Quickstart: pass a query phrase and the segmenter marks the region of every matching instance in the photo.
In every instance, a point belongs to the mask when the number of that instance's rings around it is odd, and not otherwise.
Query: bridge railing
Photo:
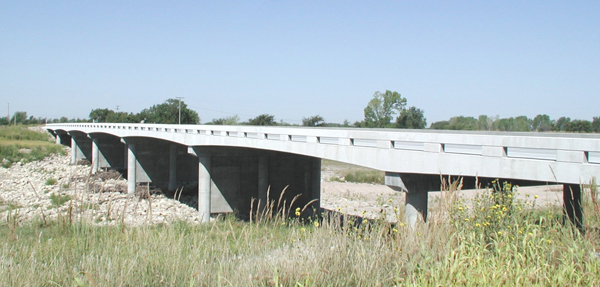
[[[136,136],[163,137],[169,134],[182,134],[188,136],[196,136],[236,138],[271,141],[286,141],[296,143],[304,143],[328,145],[353,146],[359,148],[391,149],[409,151],[443,153],[473,156],[502,157],[585,164],[600,164],[600,134],[528,133],[478,132],[422,130],[379,129],[330,128],[285,127],[245,126],[189,125],[102,123],[67,123],[65,124],[47,124],[46,129],[71,131],[76,130],[87,133],[110,133],[121,137]]]

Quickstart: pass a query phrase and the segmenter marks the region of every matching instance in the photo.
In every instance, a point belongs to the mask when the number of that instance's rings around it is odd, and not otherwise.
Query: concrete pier
[[[168,186],[168,190],[172,192],[176,190],[177,186],[176,181],[177,183],[177,155],[178,157],[177,145],[173,143],[171,143],[169,149],[169,173]]]
[[[385,172],[385,184],[395,190],[400,192],[404,192],[406,197],[404,220],[409,226],[414,227],[418,221],[427,222],[428,196],[428,192],[440,190],[441,180],[439,175],[415,174],[404,174],[389,172]]]
[[[208,155],[200,155],[199,158],[198,186],[198,209],[200,216],[202,222],[210,222],[211,206],[211,184],[212,186],[211,177],[211,157]]]
[[[135,193],[136,187],[136,169],[137,163],[135,149],[136,151],[136,147],[135,144],[131,141],[126,141],[127,146],[128,150],[127,159],[127,170],[128,190],[127,188],[128,195],[132,195]]]
[[[78,154],[77,149],[78,151],[77,144],[74,137],[71,137],[71,164],[74,165],[77,163],[78,158]]]
[[[565,223],[569,221],[581,231],[583,227],[583,214],[581,202],[581,186],[578,184],[563,184],[563,199],[565,218]]]
[[[267,192],[269,188],[268,181],[269,180],[268,175],[268,158],[265,156],[260,156],[258,164],[258,197],[259,203],[258,208],[259,214],[263,213],[265,208],[268,203],[268,199]]]
[[[90,136],[90,137],[92,141],[92,167],[91,171],[93,175],[94,174],[98,173],[99,167],[99,159],[100,161],[99,154],[99,150],[97,140]]]

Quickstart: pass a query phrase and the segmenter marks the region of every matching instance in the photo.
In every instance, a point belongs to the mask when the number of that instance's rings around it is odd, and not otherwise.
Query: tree
[[[439,121],[431,124],[430,129],[445,130],[449,129],[450,125],[449,121]]]
[[[426,127],[427,123],[422,110],[412,106],[408,109],[403,109],[400,113],[396,120],[396,127],[404,129],[423,129]]]
[[[27,112],[22,111],[18,111],[17,113],[16,111],[11,119],[11,123],[15,124],[25,124],[25,122],[27,119]]]
[[[458,116],[456,117],[452,117],[449,121],[449,129],[454,130],[477,130],[478,124],[478,120],[473,117]]]
[[[315,115],[317,116],[312,116],[307,118],[303,118],[302,121],[302,125],[305,126],[318,127],[327,126],[323,117],[319,115]]]
[[[539,114],[533,119],[532,130],[540,132],[543,132],[552,130],[553,126],[553,122],[548,115],[544,114]]]
[[[372,128],[380,128],[391,127],[390,123],[392,120],[394,115],[403,110],[407,102],[406,98],[403,98],[398,92],[386,90],[384,94],[378,91],[374,93],[373,97],[365,108],[364,111],[364,126]]]
[[[569,132],[589,133],[592,132],[592,124],[590,121],[584,120],[573,120],[566,126],[565,130]]]
[[[500,117],[496,116],[489,117],[486,115],[480,115],[478,118],[477,129],[480,130],[488,131],[493,129],[494,122]]]
[[[152,107],[142,110],[138,115],[140,119],[150,123],[177,124],[179,121],[179,107],[180,101],[177,99],[167,99],[164,103],[157,105],[153,105]],[[181,124],[200,124],[200,118],[196,112],[188,108],[186,104],[181,100]]]
[[[248,125],[265,126],[272,126],[276,125],[276,123],[273,115],[266,114],[262,114],[254,118],[248,120]]]
[[[238,125],[239,123],[239,116],[235,115],[232,116],[223,118],[215,119],[214,119],[210,122],[209,122],[205,124],[216,125]]]
[[[560,117],[556,122],[554,126],[554,130],[557,131],[566,131],[567,128],[571,120],[569,117]]]
[[[532,120],[525,116],[519,116],[514,119],[514,124],[513,131],[521,131],[525,132],[532,131]]]
[[[112,110],[108,109],[95,109],[90,112],[89,118],[94,122],[120,123],[135,123],[140,122],[139,116],[135,114],[131,113],[123,112],[116,112]]]
[[[107,118],[108,119],[110,114],[114,113],[112,110],[108,109],[104,108],[106,109],[94,109],[90,112],[89,117],[92,122],[107,122]]]
[[[592,126],[592,128],[593,132],[598,133],[600,133],[600,117],[593,117]]]

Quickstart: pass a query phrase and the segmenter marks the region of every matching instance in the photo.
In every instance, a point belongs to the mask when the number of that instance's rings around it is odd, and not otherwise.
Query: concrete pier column
[[[321,196],[321,158],[312,158],[311,161],[311,185],[310,183],[311,189],[311,200],[317,200],[311,205],[313,210],[317,213],[313,215],[321,215],[321,208],[320,204]]]
[[[175,191],[177,186],[176,187],[177,173],[177,158],[178,154],[177,149],[177,145],[173,143],[170,144],[169,157],[169,171],[168,190],[171,191]]]
[[[440,190],[440,183],[441,185],[440,175],[414,174],[402,174],[390,172],[385,172],[385,184],[393,189],[397,191],[405,192],[406,198],[404,220],[409,226],[414,227],[418,221],[427,222],[428,197],[428,191],[433,191]]]
[[[407,192],[405,195],[406,202],[405,205],[405,215],[404,213],[406,223],[414,227],[418,221],[422,220],[422,221],[426,222],[427,218],[428,200],[428,191],[422,191],[420,192]]]
[[[76,164],[78,159],[77,157],[78,153],[78,149],[77,144],[74,137],[71,137],[71,151],[72,155],[71,160],[71,164]]]
[[[200,155],[199,158],[198,190],[198,210],[200,214],[200,220],[203,222],[210,222],[211,204],[211,157],[206,155]]]
[[[565,218],[564,222],[566,223],[566,220],[568,220],[573,224],[581,231],[583,227],[583,215],[581,203],[581,186],[578,184],[563,184],[563,199]]]
[[[97,140],[92,137],[92,167],[91,171],[93,175],[94,174],[98,173],[99,167],[99,150]]]
[[[126,142],[128,150],[127,159],[127,170],[128,190],[127,188],[128,195],[132,195],[135,193],[136,187],[136,164],[135,145],[133,142],[127,141],[129,142]]]
[[[62,142],[60,134],[56,133],[55,134],[55,143],[59,145],[63,143]]]
[[[258,195],[259,205],[258,209],[259,213],[263,213],[268,201],[267,195],[268,185],[268,156],[260,156],[258,166]]]

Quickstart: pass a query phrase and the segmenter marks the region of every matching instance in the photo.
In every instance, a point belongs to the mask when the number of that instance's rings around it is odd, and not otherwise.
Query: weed
[[[57,184],[57,180],[53,178],[48,178],[45,183],[47,185],[53,185]]]
[[[59,207],[63,205],[70,200],[71,200],[71,196],[69,195],[63,195],[52,193],[50,196],[51,204],[52,204],[51,208]]]

